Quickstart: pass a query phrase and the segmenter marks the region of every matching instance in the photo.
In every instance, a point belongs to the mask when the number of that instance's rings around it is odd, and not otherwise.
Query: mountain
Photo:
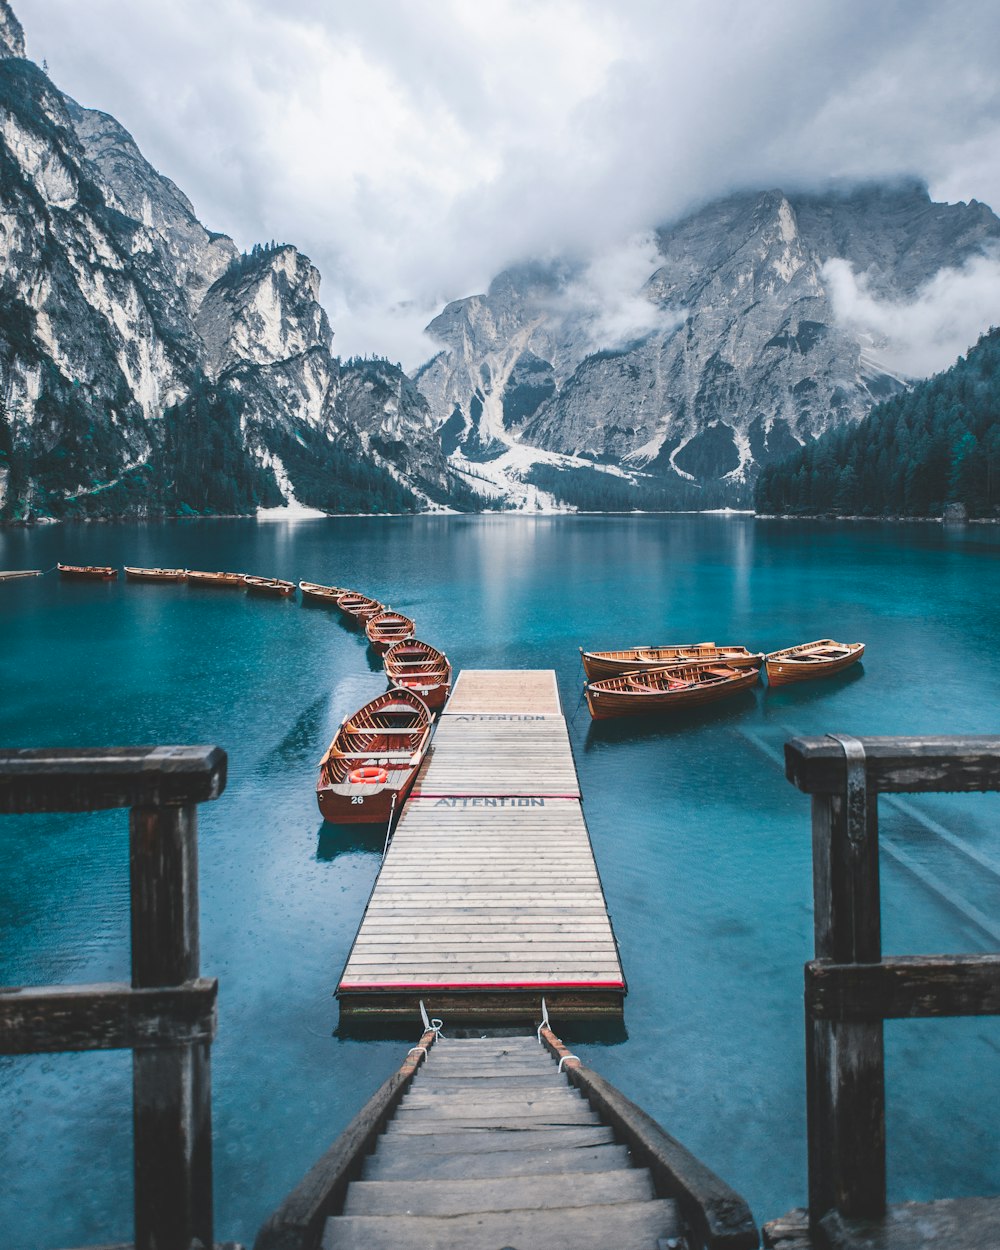
[[[956,267],[1000,242],[1000,220],[983,204],[938,205],[916,184],[862,187],[841,193],[741,192],[702,207],[622,252],[586,262],[570,257],[523,263],[498,274],[485,293],[449,303],[427,328],[442,349],[410,378],[388,359],[338,359],[313,264],[291,244],[271,241],[242,254],[229,237],[206,229],[183,191],[153,168],[118,121],[67,98],[25,54],[24,33],[6,0],[0,0],[0,522],[42,518],[254,513],[259,508],[303,506],[331,513],[483,508],[692,509],[749,505],[760,471],[834,428],[855,425],[877,402],[905,391],[909,383],[880,361],[880,346],[837,319],[829,263],[850,264],[877,299],[907,301],[943,268]]]
[[[993,329],[950,369],[877,406],[858,425],[828,433],[793,456],[764,468],[757,489],[757,510],[763,513],[851,516],[940,516],[947,503],[962,504],[969,516],[997,517],[1000,507],[1000,330]]]
[[[426,401],[399,368],[387,361],[341,362],[331,353],[332,331],[319,301],[319,273],[292,245],[270,243],[242,255],[228,237],[206,230],[181,190],[151,167],[121,124],[64,96],[25,54],[23,30],[5,0],[0,0],[0,519],[254,511],[258,506],[307,505],[327,511],[401,511],[443,506],[476,507],[480,500],[449,468],[431,424]]]
[[[604,480],[620,495],[624,474],[639,498],[673,499],[681,507],[747,503],[760,469],[832,428],[859,421],[875,403],[904,389],[907,382],[879,362],[877,347],[837,321],[825,264],[839,258],[866,276],[872,296],[906,300],[943,267],[958,266],[1000,239],[1000,221],[985,204],[934,204],[921,184],[901,184],[824,194],[742,193],[708,205],[654,234],[655,253],[643,284],[625,293],[632,302],[615,326],[616,308],[595,302],[585,267],[567,260],[515,267],[496,276],[486,293],[451,303],[426,329],[444,348],[415,376],[456,468],[507,479],[564,483],[563,498],[579,494],[580,482]]]

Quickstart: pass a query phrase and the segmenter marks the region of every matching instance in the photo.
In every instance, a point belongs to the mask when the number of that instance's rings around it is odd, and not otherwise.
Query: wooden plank
[[[51,1053],[97,1049],[121,1049],[211,1041],[215,1034],[217,980],[199,979],[173,988],[137,989],[118,983],[11,989],[0,992],[0,1054]]]
[[[0,750],[0,814],[89,811],[123,807],[203,802],[217,798],[226,787],[227,753],[215,746],[161,746],[138,748]]]
[[[212,1204],[210,1050],[208,1041],[183,1046],[133,1051],[133,1112],[135,1234],[137,1246],[182,1246],[199,1237],[205,1245],[214,1245]],[[197,809],[192,805],[172,807],[133,807],[130,816],[130,854],[132,983],[136,989],[179,986],[198,977],[199,958],[197,858]]]
[[[658,1193],[669,1193],[678,1197],[683,1214],[693,1226],[698,1244],[724,1250],[755,1250],[759,1243],[758,1233],[751,1213],[744,1199],[639,1107],[608,1082],[577,1060],[569,1060],[564,1069],[570,1083],[583,1093],[590,1104],[629,1146],[635,1163],[650,1170]],[[548,1049],[559,1058],[566,1057],[567,1051],[547,1028],[540,1033]]]
[[[865,737],[860,740],[864,744],[868,784],[879,792],[980,791],[1000,789],[1000,736],[979,736]],[[833,794],[843,789],[845,770],[843,751],[837,742],[828,738],[794,738],[785,745],[786,777],[798,788],[809,794]]]
[[[836,964],[817,960],[806,965],[806,1000],[808,1009],[815,1019],[870,1021],[892,1018],[938,1017],[1000,1014],[1000,955],[926,956],[885,958],[878,964]]]
[[[327,1216],[339,1208],[351,1179],[403,1096],[418,1067],[435,1042],[435,1035],[428,1030],[419,1040],[424,1053],[417,1050],[407,1055],[401,1067],[385,1081],[281,1205],[262,1226],[255,1241],[255,1250],[282,1250],[316,1244]]]
[[[561,710],[554,670],[477,670],[463,669],[459,674],[445,709],[447,713],[480,713],[515,712],[560,714]]]

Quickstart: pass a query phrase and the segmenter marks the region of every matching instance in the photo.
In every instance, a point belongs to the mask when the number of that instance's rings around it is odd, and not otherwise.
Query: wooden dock
[[[540,997],[562,1018],[621,1017],[626,986],[584,818],[568,734],[553,671],[466,670],[461,672],[385,857],[337,991],[343,1017],[415,1017],[422,999],[428,1012],[452,1020],[536,1022],[540,1019]]]

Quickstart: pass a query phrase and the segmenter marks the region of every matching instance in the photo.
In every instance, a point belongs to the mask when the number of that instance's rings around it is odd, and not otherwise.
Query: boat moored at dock
[[[718,645],[712,641],[693,644],[678,644],[655,646],[640,646],[618,650],[588,651],[580,648],[582,662],[586,676],[591,681],[609,678],[626,672],[664,667],[671,664],[699,661],[715,661],[736,669],[754,668],[759,670],[764,660],[763,652],[752,653],[743,645]]]
[[[759,676],[757,668],[739,669],[723,664],[709,662],[697,664],[677,665],[651,670],[639,670],[584,685],[591,718],[596,719],[667,712],[699,706],[731,697],[751,688],[757,683]]]
[[[244,574],[232,572],[215,572],[187,570],[187,579],[189,586],[200,588],[245,588]]]
[[[424,700],[432,711],[438,711],[444,705],[451,687],[452,669],[447,656],[426,643],[411,637],[391,646],[385,654],[383,661],[387,679],[390,685],[412,690]]]
[[[429,745],[432,719],[430,710],[418,695],[409,690],[395,688],[372,700],[343,721],[320,764],[320,774],[316,788],[318,805],[323,818],[332,823],[364,823],[387,822],[399,811],[414,781]]]
[[[294,582],[278,579],[244,575],[243,581],[249,593],[274,597],[289,597],[294,595],[296,587]]]
[[[118,579],[118,569],[110,566],[83,566],[65,565],[57,562],[57,569],[61,577],[73,580],[107,580]]]
[[[415,633],[415,625],[412,619],[400,613],[387,609],[369,618],[365,624],[365,631],[370,644],[377,653],[384,654],[397,642],[411,639]]]
[[[124,568],[127,580],[151,583],[171,582],[175,583],[185,581],[187,577],[187,570],[183,569],[149,568],[126,566]]]
[[[823,639],[766,654],[765,667],[769,685],[775,686],[834,675],[861,659],[866,646],[860,642],[844,644],[830,639]]]
[[[383,604],[356,591],[344,590],[337,601],[337,606],[343,615],[356,624],[363,626],[373,617],[385,610]]]
[[[345,592],[342,588],[323,585],[305,581],[299,581],[299,588],[302,594],[302,602],[306,605],[315,605],[335,608],[339,607],[339,599]]]

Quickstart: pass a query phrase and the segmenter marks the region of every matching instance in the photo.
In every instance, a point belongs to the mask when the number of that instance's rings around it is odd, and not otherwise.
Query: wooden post
[[[833,1021],[814,1018],[807,1003],[806,1048],[810,1219],[814,1224],[835,1205],[845,1217],[878,1218],[886,1210],[883,1021]],[[867,784],[864,748],[857,739],[837,738],[844,750],[843,785],[838,793],[813,795],[813,843],[816,958],[842,964],[872,964],[881,960],[877,792]]]
[[[211,1155],[211,1108],[209,1043],[200,1042],[133,1051],[133,1075],[135,1243],[137,1250],[187,1250],[196,1237],[207,1247],[213,1246]],[[197,867],[197,808],[191,803],[174,806],[132,808],[130,819],[132,982],[134,988],[176,986],[199,977]]]

